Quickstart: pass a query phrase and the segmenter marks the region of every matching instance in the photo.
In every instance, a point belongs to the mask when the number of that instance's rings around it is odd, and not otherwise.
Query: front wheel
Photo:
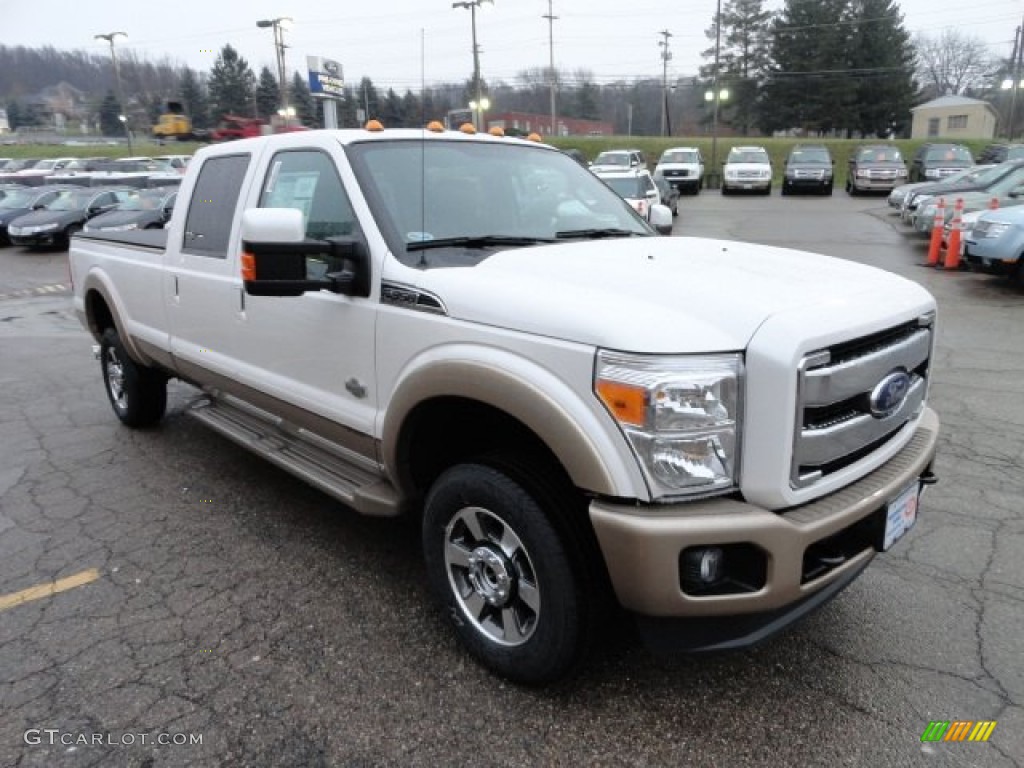
[[[129,357],[115,328],[108,328],[101,337],[100,354],[101,368],[107,394],[113,409],[120,421],[129,427],[143,427],[152,426],[159,422],[166,410],[166,377],[160,372],[138,364]]]
[[[571,553],[549,515],[572,504],[571,499],[558,500],[497,468],[480,464],[464,464],[451,467],[436,480],[426,499],[422,534],[427,573],[431,588],[454,625],[457,636],[468,651],[492,671],[515,682],[534,684],[549,682],[564,676],[582,654],[589,614]]]

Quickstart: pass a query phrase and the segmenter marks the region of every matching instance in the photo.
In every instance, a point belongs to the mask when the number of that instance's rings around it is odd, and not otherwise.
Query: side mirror
[[[660,235],[670,235],[672,232],[672,215],[671,210],[668,206],[661,204],[654,204],[650,210],[650,224]]]
[[[256,208],[243,212],[241,231],[243,246],[241,270],[246,293],[256,296],[295,297],[310,291],[324,290],[350,296],[368,296],[370,291],[370,262],[368,249],[363,241],[352,237],[338,237],[321,240],[306,240],[302,212],[296,209]]]

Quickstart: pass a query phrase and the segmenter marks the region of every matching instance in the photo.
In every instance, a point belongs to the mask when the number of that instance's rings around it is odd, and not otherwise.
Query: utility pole
[[[110,46],[111,57],[115,76],[115,81],[120,111],[119,118],[123,124],[126,132],[129,156],[133,155],[133,150],[131,133],[127,118],[127,110],[125,105],[118,61],[115,50],[115,40],[118,35],[127,38],[126,32],[112,32],[110,33],[94,35],[94,39],[99,39],[106,40]]]
[[[290,17],[279,17],[274,19],[260,20],[255,24],[260,28],[272,28],[274,37],[275,53],[279,79],[281,110],[279,114],[288,115],[288,87],[286,79],[285,50],[287,46],[284,41],[284,31],[294,20]]]
[[[1021,87],[1021,65],[1024,58],[1024,24],[1017,27],[1014,44],[1014,51],[1011,57],[1011,97],[1009,113],[1007,136],[1008,142],[1013,140],[1015,125],[1017,95]]]
[[[669,38],[673,36],[668,30],[662,30],[659,34],[664,38],[657,43],[662,50],[660,54],[663,62],[663,81],[662,104],[661,127],[661,135],[665,137],[668,123],[668,112],[667,114],[668,100],[667,69],[668,61],[673,57],[669,49]]]
[[[478,130],[482,130],[483,118],[483,112],[489,105],[483,98],[480,72],[479,53],[479,47],[477,43],[476,28],[476,10],[485,2],[493,4],[494,0],[462,0],[452,3],[452,8],[468,8],[471,12],[472,43],[473,59],[473,83],[474,99],[472,107],[474,118],[474,127]]]
[[[556,105],[556,76],[554,62],[553,33],[553,23],[558,17],[553,15],[552,0],[548,0],[548,14],[541,17],[548,20],[549,24],[549,75],[550,97],[551,129],[551,135],[558,135]]]

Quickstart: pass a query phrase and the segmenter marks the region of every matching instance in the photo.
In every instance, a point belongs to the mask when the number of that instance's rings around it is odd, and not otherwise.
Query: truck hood
[[[810,253],[730,241],[679,237],[645,237],[529,247],[493,253],[472,267],[433,268],[417,274],[415,285],[436,294],[453,318],[612,349],[657,353],[732,351],[744,349],[759,326],[774,314],[816,307],[825,313],[855,306],[865,320],[889,303],[904,305],[910,295],[919,301],[925,294],[917,285],[886,271]]]

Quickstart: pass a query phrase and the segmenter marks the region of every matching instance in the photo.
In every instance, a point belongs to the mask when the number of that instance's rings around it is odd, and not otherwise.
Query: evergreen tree
[[[225,114],[250,115],[253,109],[253,100],[255,85],[255,75],[247,62],[230,44],[226,44],[222,49],[211,70],[209,81],[209,92],[213,115],[218,119]]]
[[[847,43],[850,15],[847,0],[787,0],[784,7],[771,26],[771,67],[763,87],[763,97],[759,103],[760,124],[763,129],[803,129],[810,133],[827,133],[838,127],[848,125],[848,110],[854,99],[848,72],[849,51]]]
[[[595,120],[600,119],[600,91],[597,85],[590,79],[581,79],[575,93],[575,115],[582,119]]]
[[[210,128],[209,105],[204,86],[193,70],[186,68],[182,73],[179,89],[180,97],[186,114],[190,116],[193,128],[199,130],[204,130]]]
[[[100,105],[99,112],[100,129],[104,136],[120,136],[124,134],[125,130],[124,126],[120,120],[121,111],[121,107],[113,91],[109,90]]]
[[[278,82],[268,66],[264,66],[260,73],[256,90],[256,106],[257,116],[267,119],[276,114],[280,106],[280,90]]]
[[[299,72],[295,72],[291,83],[291,105],[295,110],[299,121],[304,125],[317,128],[320,124],[318,120],[317,106],[306,81]]]
[[[412,127],[414,128],[423,127],[430,121],[422,113],[422,106],[420,100],[411,90],[408,89],[402,98],[402,103],[401,107],[404,118],[404,127]]]
[[[364,120],[379,118],[380,110],[380,102],[376,88],[369,77],[363,77],[355,94],[357,102],[355,108],[365,110],[365,116]]]
[[[389,88],[385,95],[380,118],[385,127],[401,127],[405,125],[405,116],[401,100],[393,89]]]
[[[19,102],[15,100],[13,100],[7,103],[7,113],[9,128],[13,131],[17,129],[22,123],[22,108]]]
[[[853,22],[850,64],[855,82],[855,103],[852,126],[863,136],[885,136],[892,132],[897,134],[908,133],[910,112],[914,97],[914,74],[915,56],[910,35],[904,27],[899,9],[892,0],[855,0],[853,7]]]
[[[771,12],[764,9],[764,0],[727,0],[722,8],[718,87],[729,91],[729,99],[720,102],[719,120],[737,127],[743,135],[747,135],[757,120],[757,107],[762,79],[769,65]],[[703,52],[702,56],[708,63],[701,67],[700,73],[708,82],[709,88],[714,80],[714,45]],[[705,35],[713,42],[716,38],[716,30],[714,22]]]

